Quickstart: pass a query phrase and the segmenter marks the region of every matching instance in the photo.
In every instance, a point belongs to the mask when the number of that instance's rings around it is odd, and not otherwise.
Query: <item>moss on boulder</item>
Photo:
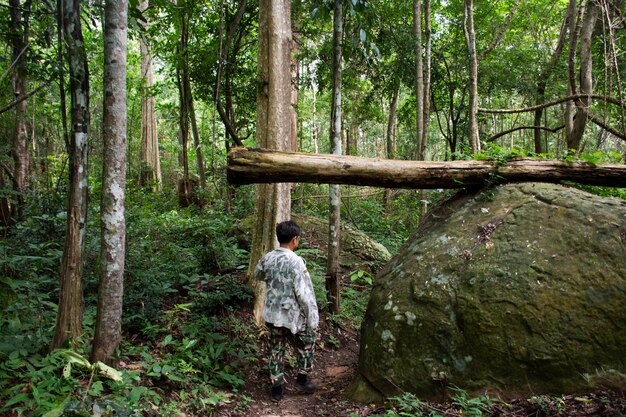
[[[626,201],[599,197],[578,190],[558,185],[527,183],[506,185],[449,202],[415,234],[377,276],[362,327],[359,373],[369,384],[359,384],[388,396],[407,390],[431,399],[451,384],[474,392],[494,389],[502,394],[563,393],[591,388],[584,376],[602,369],[626,370]]]

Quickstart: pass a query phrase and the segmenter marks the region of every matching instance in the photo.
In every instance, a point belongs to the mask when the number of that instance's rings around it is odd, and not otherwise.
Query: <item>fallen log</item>
[[[626,165],[595,165],[590,163],[529,159],[517,159],[504,162],[483,160],[437,162],[433,161],[410,161],[323,154],[291,153],[238,147],[231,150],[228,156],[227,181],[234,185],[287,182],[341,184],[390,188],[409,188],[422,189],[445,188],[459,188],[506,182],[543,182],[558,183],[562,181],[571,181],[583,184],[626,188]]]

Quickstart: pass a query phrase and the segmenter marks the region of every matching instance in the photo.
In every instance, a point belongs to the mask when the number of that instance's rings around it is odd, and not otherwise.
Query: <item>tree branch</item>
[[[557,99],[541,104],[529,107],[517,109],[491,109],[479,108],[478,111],[482,113],[508,114],[530,112],[539,109],[553,106],[565,102],[573,100],[578,100],[582,98],[587,98],[600,100],[619,106],[626,106],[626,104],[618,99],[598,94],[576,94]]]
[[[520,4],[522,0],[517,0],[517,1],[512,8],[510,12],[502,26],[501,26],[497,35],[487,49],[486,49],[478,56],[477,61],[480,63],[485,56],[494,49],[501,40],[512,19],[513,16]]]
[[[607,125],[601,120],[596,116],[590,113],[588,115],[588,119],[598,126],[607,131],[613,135],[621,139],[626,141],[626,134],[625,132],[621,132]]]
[[[18,104],[23,101],[27,99],[38,92],[45,87],[51,82],[48,80],[43,83],[33,90],[26,94],[16,99],[10,103],[1,108],[0,109],[0,114],[1,114],[11,109]]]
[[[15,184],[15,178],[9,167],[2,161],[0,161],[0,167],[2,167],[13,184],[14,182]]]
[[[221,79],[225,60],[227,56],[238,25],[241,21],[243,15],[247,4],[247,0],[241,0],[236,13],[231,22],[220,57],[216,76],[215,89],[215,102],[218,112],[227,131],[237,146],[243,146],[242,142],[228,118],[220,100],[220,91]]]
[[[533,130],[538,129],[551,132],[551,133],[555,133],[565,127],[565,124],[555,128],[551,128],[540,126],[522,126],[513,128],[499,133],[487,139],[486,138],[486,142],[492,142],[496,140],[501,137],[519,130]]]

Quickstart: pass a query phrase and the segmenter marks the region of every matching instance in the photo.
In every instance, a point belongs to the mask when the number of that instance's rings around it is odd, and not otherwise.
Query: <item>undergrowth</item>
[[[75,341],[77,348],[48,351],[56,318],[58,296],[59,268],[62,251],[65,216],[61,207],[55,213],[31,217],[17,226],[9,238],[0,239],[0,289],[4,295],[0,301],[3,313],[0,317],[0,416],[88,416],[175,415],[183,413],[207,415],[219,404],[231,400],[227,392],[236,392],[243,384],[242,371],[259,358],[256,331],[251,323],[237,315],[238,308],[251,300],[252,294],[241,278],[247,262],[247,252],[238,248],[236,240],[229,234],[234,219],[220,209],[178,209],[171,204],[172,196],[131,192],[127,201],[127,250],[125,284],[123,343],[113,361],[115,369],[88,361],[94,321],[98,278],[98,213],[91,212],[86,236],[84,333],[82,339]]]

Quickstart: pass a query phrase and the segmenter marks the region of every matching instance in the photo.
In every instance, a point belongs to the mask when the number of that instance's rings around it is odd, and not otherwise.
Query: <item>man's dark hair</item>
[[[290,242],[295,236],[299,236],[301,232],[300,226],[292,220],[288,220],[290,221],[285,221],[277,224],[276,229],[276,233],[278,241],[282,244]]]

